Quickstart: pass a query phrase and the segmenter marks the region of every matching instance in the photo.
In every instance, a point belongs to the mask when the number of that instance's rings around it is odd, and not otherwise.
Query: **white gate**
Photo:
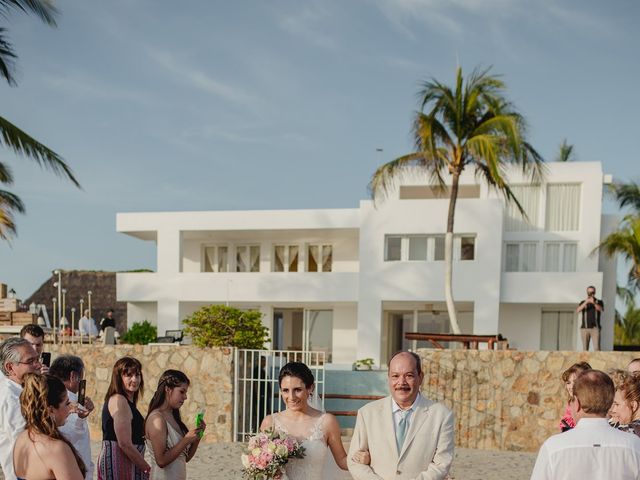
[[[284,406],[280,398],[279,391],[278,376],[281,369],[284,365],[292,361],[303,362],[309,367],[315,378],[315,391],[320,404],[324,409],[325,361],[325,352],[270,350],[259,350],[235,349],[234,356],[234,422],[233,429],[234,441],[245,441],[247,436],[258,432],[261,423],[266,415],[283,410]]]

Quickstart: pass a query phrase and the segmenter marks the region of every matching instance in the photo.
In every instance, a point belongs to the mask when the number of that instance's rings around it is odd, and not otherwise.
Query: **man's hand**
[[[40,368],[40,374],[44,375],[48,373],[49,371],[49,367],[45,365],[42,364]]]
[[[85,404],[83,405],[78,404],[76,410],[77,415],[78,413],[78,417],[83,419],[87,417],[95,408],[95,406],[91,399],[89,397],[85,397]]]

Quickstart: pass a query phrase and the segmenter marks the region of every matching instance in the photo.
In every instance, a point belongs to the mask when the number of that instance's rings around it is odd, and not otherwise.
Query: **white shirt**
[[[90,437],[89,430],[86,418],[80,418],[75,412],[68,416],[64,425],[58,428],[65,437],[77,450],[87,469],[86,480],[91,480],[93,477],[93,464],[91,458]],[[77,394],[67,390],[68,397],[71,402],[77,402],[78,396]]]
[[[553,436],[546,440],[540,450],[530,480],[601,480],[606,479],[625,480],[640,479],[640,438],[634,434],[620,431],[610,426],[605,418],[581,418],[574,429]]]
[[[392,404],[392,412],[394,424],[394,431],[397,431],[398,425],[405,411],[406,413],[406,431],[408,432],[410,426],[411,418],[412,413],[415,412],[419,399],[420,395],[419,393],[409,410],[404,410],[397,404],[393,398],[391,398]]]
[[[85,316],[82,316],[79,321],[79,330],[81,335],[85,335],[98,336],[98,330],[94,320]]]
[[[4,374],[0,373],[0,465],[2,469],[6,480],[15,480],[16,477],[13,465],[13,450],[17,436],[25,429],[25,421],[21,414],[19,397],[22,390],[22,386],[6,377]]]

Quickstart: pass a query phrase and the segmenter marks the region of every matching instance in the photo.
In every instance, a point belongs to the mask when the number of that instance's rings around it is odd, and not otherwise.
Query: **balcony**
[[[580,299],[584,297],[586,286],[593,285],[601,292],[603,277],[602,272],[503,272],[501,279],[501,303],[544,303],[577,304]]]

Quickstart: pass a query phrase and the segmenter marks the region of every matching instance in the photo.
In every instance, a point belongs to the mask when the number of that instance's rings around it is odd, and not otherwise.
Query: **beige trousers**
[[[580,328],[583,345],[583,350],[588,352],[590,344],[590,340],[594,341],[593,342],[593,351],[600,351],[600,329],[596,327],[594,328]]]

